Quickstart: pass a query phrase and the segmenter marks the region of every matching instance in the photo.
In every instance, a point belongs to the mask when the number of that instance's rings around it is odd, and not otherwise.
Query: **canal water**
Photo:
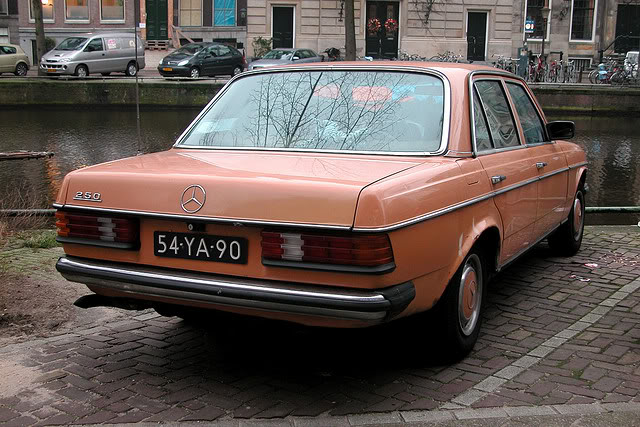
[[[56,109],[0,109],[0,152],[22,150],[55,152],[51,159],[0,161],[0,208],[33,207],[50,207],[65,174],[80,167],[135,155],[139,151],[146,153],[168,149],[198,113],[199,109],[185,109],[141,111],[141,142],[137,142],[136,113],[132,110],[99,110],[87,108],[70,110]],[[589,165],[588,182],[590,190],[587,199],[587,206],[640,206],[640,131],[637,119],[610,117],[555,117],[548,119],[568,119],[576,122],[576,136],[573,140],[587,151]],[[638,224],[640,214],[589,214],[587,224]]]

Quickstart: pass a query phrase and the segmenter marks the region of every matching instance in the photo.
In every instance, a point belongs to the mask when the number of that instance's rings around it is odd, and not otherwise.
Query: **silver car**
[[[297,63],[320,62],[324,61],[324,56],[318,54],[310,49],[284,48],[278,48],[270,51],[260,59],[254,61],[249,64],[249,70],[288,64]]]
[[[136,53],[134,35],[130,33],[101,33],[97,34],[85,34],[67,38],[52,50],[44,55],[40,64],[40,72],[49,75],[70,74],[85,77],[92,73],[100,73],[107,76],[112,72],[123,72],[128,76],[135,76],[140,68],[145,68],[145,56],[144,45],[138,36],[137,43],[137,58]]]

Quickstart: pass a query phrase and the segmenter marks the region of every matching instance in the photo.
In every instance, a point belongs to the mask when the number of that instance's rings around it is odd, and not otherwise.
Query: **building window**
[[[0,43],[9,43],[9,37],[8,28],[6,27],[0,27]]]
[[[8,0],[0,0],[0,15],[8,15]]]
[[[592,40],[595,8],[596,0],[573,0],[572,11],[571,34],[571,40]]]
[[[235,26],[235,11],[236,7],[235,0],[214,0],[214,26]]]
[[[527,37],[530,39],[543,39],[544,21],[542,17],[542,9],[544,6],[545,0],[527,0],[527,9],[526,20],[532,19],[535,23],[535,28],[534,33],[528,35]]]
[[[54,22],[54,0],[47,0],[46,5],[43,1],[42,5],[43,21],[46,22]],[[30,15],[30,20],[33,21],[34,19],[34,14],[31,0],[29,1],[30,9],[29,7]]]
[[[202,7],[201,0],[180,0],[180,26],[202,26]]]
[[[89,13],[88,0],[65,0],[66,20],[89,21]]]
[[[101,20],[108,21],[125,21],[124,0],[100,0],[101,10]]]

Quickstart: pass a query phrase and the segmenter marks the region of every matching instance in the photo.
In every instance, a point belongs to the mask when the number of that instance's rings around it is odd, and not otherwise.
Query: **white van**
[[[67,38],[55,48],[44,55],[40,63],[41,74],[54,75],[70,74],[85,77],[92,73],[100,73],[107,76],[112,72],[123,72],[128,76],[135,76],[139,69],[145,67],[144,46],[139,36],[137,42],[137,59],[135,47],[134,35],[130,33],[98,33],[74,36]]]

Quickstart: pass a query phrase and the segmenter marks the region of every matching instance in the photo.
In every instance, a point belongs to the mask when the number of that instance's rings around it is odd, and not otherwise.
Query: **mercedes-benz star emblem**
[[[199,185],[191,185],[184,190],[181,199],[181,206],[184,211],[188,213],[194,213],[199,211],[203,206],[206,200],[206,193],[203,187]]]

